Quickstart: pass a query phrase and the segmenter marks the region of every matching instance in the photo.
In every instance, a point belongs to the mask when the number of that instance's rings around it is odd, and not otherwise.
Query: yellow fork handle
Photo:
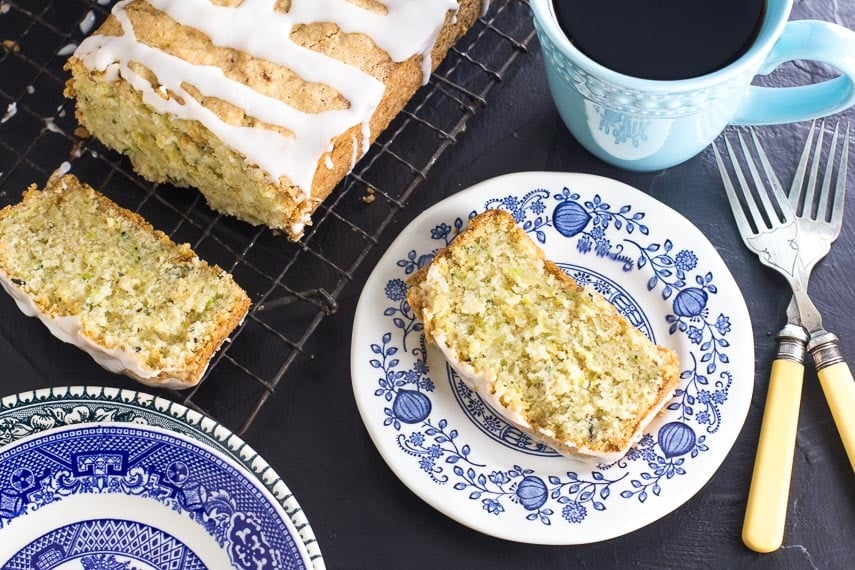
[[[824,330],[812,332],[808,347],[814,359],[822,388],[851,464],[855,471],[855,414],[855,384],[850,370],[844,359],[840,349],[838,339],[835,335]]]
[[[743,528],[742,538],[745,545],[753,551],[767,553],[777,549],[782,545],[787,510],[804,370],[804,364],[790,360],[778,359],[773,362],[762,424]]]
[[[818,370],[818,377],[845,449],[853,469],[855,472],[855,382],[847,364],[841,361]]]

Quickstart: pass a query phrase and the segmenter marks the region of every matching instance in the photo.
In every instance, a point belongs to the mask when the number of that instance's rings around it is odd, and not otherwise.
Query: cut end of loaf
[[[158,386],[187,387],[198,383],[212,355],[248,312],[249,298],[226,272],[199,259],[186,244],[176,245],[136,214],[123,209],[70,175],[52,178],[43,191],[31,186],[20,204],[0,210],[0,274],[4,286],[25,313],[39,317],[57,336],[82,348],[108,369],[125,373],[145,383]]]
[[[65,66],[71,73],[64,95],[76,99],[75,114],[80,123],[105,145],[128,156],[136,172],[153,182],[201,189],[209,206],[216,210],[255,225],[264,225],[285,233],[294,241],[301,237],[319,200],[306,196],[306,192],[283,179],[275,183],[257,166],[248,163],[246,159],[235,152],[198,122],[178,119],[155,111],[143,102],[143,96],[125,81],[107,81],[100,75],[89,70],[77,58],[71,58]]]
[[[674,351],[654,344],[626,321],[603,296],[579,286],[554,264],[545,259],[543,253],[506,211],[490,210],[471,220],[468,228],[410,281],[409,302],[424,323],[426,334],[439,346],[451,363],[488,403],[515,425],[567,455],[607,462],[623,455],[670,397],[679,380],[679,366]]]

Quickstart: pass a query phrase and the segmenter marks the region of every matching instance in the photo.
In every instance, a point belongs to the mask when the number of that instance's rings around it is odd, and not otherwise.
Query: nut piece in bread
[[[642,436],[643,430],[669,400],[679,381],[679,362],[673,350],[653,344],[597,292],[580,286],[555,265],[515,222],[510,214],[502,210],[489,210],[470,220],[467,229],[408,281],[408,302],[423,322],[426,335],[442,352],[467,384],[510,423],[569,457],[606,464],[619,459]]]
[[[0,210],[0,284],[26,315],[38,317],[54,335],[85,350],[101,365],[114,373],[124,373],[145,384],[158,387],[188,388],[198,383],[214,353],[245,316],[250,304],[249,298],[228,273],[199,259],[187,244],[177,245],[133,212],[124,209],[70,175],[52,178],[43,191],[31,185],[21,203]]]

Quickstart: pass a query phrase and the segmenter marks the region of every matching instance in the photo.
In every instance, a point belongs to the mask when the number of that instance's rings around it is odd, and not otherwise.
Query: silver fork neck
[[[820,313],[810,298],[807,291],[807,286],[809,274],[803,267],[793,277],[790,283],[793,291],[794,299],[798,308],[799,316],[803,326],[812,334],[819,331],[823,330],[822,319]]]

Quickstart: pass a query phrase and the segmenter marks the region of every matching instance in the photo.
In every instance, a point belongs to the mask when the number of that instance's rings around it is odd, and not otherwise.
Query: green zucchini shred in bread
[[[438,345],[460,376],[504,417],[530,435],[553,446],[559,452],[572,457],[606,463],[619,459],[640,436],[643,429],[669,400],[679,381],[679,364],[674,351],[653,344],[597,292],[580,286],[549,260],[505,210],[489,210],[471,220],[467,228],[409,281],[408,301],[423,322],[427,337]]]
[[[20,204],[0,209],[0,283],[27,315],[39,317],[57,337],[82,347],[101,365],[114,372],[123,372],[148,385],[185,388],[198,383],[215,351],[247,314],[249,298],[228,273],[199,259],[187,244],[177,245],[135,213],[122,208],[70,175],[52,178],[43,192],[31,185]]]

